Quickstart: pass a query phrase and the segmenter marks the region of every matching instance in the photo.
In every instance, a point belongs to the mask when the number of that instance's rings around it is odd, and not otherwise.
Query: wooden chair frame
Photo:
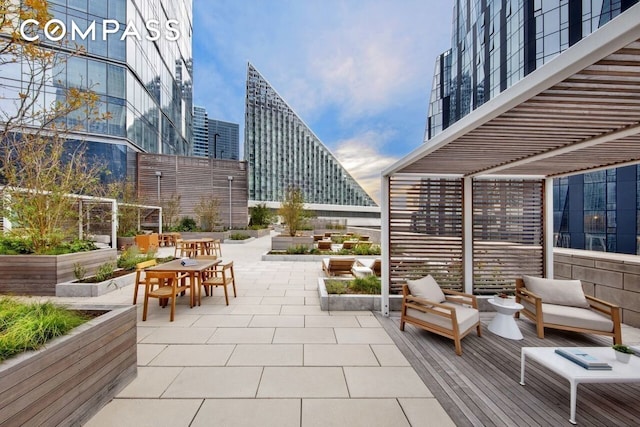
[[[179,279],[178,275],[174,272],[146,271],[145,286],[145,295],[142,320],[146,321],[148,310],[148,299],[153,297],[160,299],[162,306],[166,306],[166,300],[171,299],[170,317],[170,321],[174,321],[175,313],[176,298],[181,293],[191,288]],[[158,284],[158,289],[152,290],[154,278]]]
[[[209,290],[212,293],[211,287],[223,286],[226,305],[229,305],[228,291],[227,287],[230,283],[233,286],[234,298],[237,297],[235,278],[232,261],[226,263],[217,265],[211,270],[207,270],[207,274],[211,274],[201,283],[205,288],[206,295],[209,295]]]
[[[403,296],[400,325],[400,330],[404,331],[405,323],[409,323],[429,331],[453,340],[455,344],[455,353],[461,357],[462,351],[461,340],[475,328],[478,336],[482,337],[481,325],[480,321],[465,331],[460,331],[457,319],[457,315],[456,311],[453,307],[421,298],[416,297],[411,295],[407,284],[403,285]],[[461,304],[469,305],[477,310],[477,303],[476,296],[456,291],[443,289],[445,295],[446,301]],[[451,327],[447,328],[407,315],[407,308],[411,308],[427,314],[431,314],[443,317],[451,321]],[[433,308],[438,308],[445,311],[436,310]]]
[[[587,333],[609,336],[613,338],[613,344],[622,344],[620,307],[616,305],[600,299],[587,295],[585,295],[591,309],[610,318],[614,325],[613,332],[602,331],[586,328],[580,328],[544,322],[542,307],[543,302],[541,297],[526,289],[523,279],[519,278],[516,281],[516,302],[525,301],[535,307],[535,313],[526,308],[515,314],[517,318],[521,312],[536,324],[536,329],[538,338],[544,339],[544,328],[550,328],[576,332]]]
[[[156,259],[154,259],[142,262],[136,264],[136,273],[134,287],[133,305],[136,305],[139,286],[146,284],[146,280],[141,280],[141,273],[147,268],[157,265]]]

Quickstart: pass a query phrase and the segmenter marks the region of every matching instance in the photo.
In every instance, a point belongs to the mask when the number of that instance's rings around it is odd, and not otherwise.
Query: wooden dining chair
[[[226,305],[229,305],[227,285],[232,285],[234,294],[234,297],[237,297],[233,266],[233,262],[230,261],[226,263],[217,265],[213,271],[213,275],[202,282],[202,283],[205,288],[205,292],[208,296],[210,291],[212,295],[212,287],[223,286],[224,290]]]
[[[170,315],[170,321],[174,321],[176,299],[179,294],[189,289],[189,286],[183,281],[179,280],[175,272],[146,271],[145,291],[145,295],[142,320],[146,321],[148,309],[148,304],[149,298],[159,298],[164,308],[167,304],[167,300],[171,300]],[[153,290],[154,281],[158,282],[158,288]]]
[[[136,264],[136,272],[134,288],[133,305],[136,305],[139,286],[145,285],[146,281],[145,279],[142,279],[142,272],[147,268],[157,265],[157,261],[154,259],[142,262]],[[159,283],[156,281],[151,285],[156,285]]]

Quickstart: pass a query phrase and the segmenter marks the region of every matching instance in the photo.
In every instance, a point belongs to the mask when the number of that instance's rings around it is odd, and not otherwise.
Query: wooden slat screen
[[[473,180],[473,236],[474,294],[493,294],[502,290],[510,291],[514,289],[516,279],[524,274],[543,277],[543,201],[544,185],[543,181],[519,180]]]
[[[402,285],[408,279],[416,279],[431,273],[443,288],[462,290],[462,180],[458,178],[428,178],[393,176],[390,180],[389,198],[390,238],[390,293],[399,293]]]

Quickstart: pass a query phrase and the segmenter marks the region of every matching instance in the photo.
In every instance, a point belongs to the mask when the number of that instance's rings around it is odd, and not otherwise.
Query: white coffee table
[[[523,339],[523,336],[513,316],[515,313],[524,308],[521,304],[515,303],[509,305],[497,303],[490,299],[488,301],[495,309],[497,313],[496,314],[488,326],[489,331],[495,334],[508,339],[519,340]]]
[[[614,350],[609,347],[579,347],[596,358],[607,363],[612,366],[612,370],[589,370],[555,353],[556,347],[522,347],[521,352],[521,375],[520,384],[524,386],[525,365],[527,359],[534,360],[543,366],[568,380],[570,384],[570,416],[569,420],[572,424],[576,424],[575,418],[576,412],[577,386],[581,383],[623,383],[640,382],[640,357],[632,356],[629,363],[618,362],[615,357]]]

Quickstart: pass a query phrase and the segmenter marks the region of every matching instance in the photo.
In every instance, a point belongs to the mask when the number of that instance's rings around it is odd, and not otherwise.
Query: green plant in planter
[[[245,240],[250,238],[251,237],[247,234],[243,233],[234,233],[229,236],[230,240]]]
[[[116,267],[116,264],[112,262],[106,262],[98,267],[95,275],[95,279],[99,282],[107,280],[113,277],[113,274]]]
[[[16,354],[26,351],[38,349],[48,341],[54,338],[65,334],[72,329],[87,321],[86,317],[75,311],[58,306],[50,302],[28,304],[9,297],[0,298],[0,362]]]
[[[73,267],[74,277],[79,281],[81,281],[86,275],[87,270],[86,269],[81,263],[77,262],[75,263],[74,264],[74,269]]]
[[[634,352],[631,348],[626,345],[620,344],[616,344],[611,347],[616,351],[627,354],[634,354]]]

